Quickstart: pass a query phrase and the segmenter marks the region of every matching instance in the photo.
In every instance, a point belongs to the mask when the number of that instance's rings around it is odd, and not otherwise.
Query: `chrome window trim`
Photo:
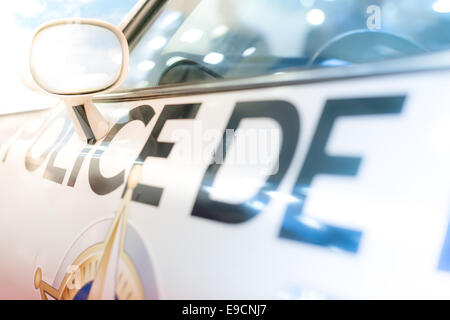
[[[358,78],[373,77],[401,74],[412,74],[420,72],[437,72],[450,70],[450,50],[404,58],[400,58],[362,64],[338,67],[333,67],[288,71],[276,74],[244,78],[219,80],[212,82],[206,82],[186,84],[167,85],[113,92],[95,96],[94,101],[100,103],[104,102],[127,101],[188,95],[202,94],[231,91],[302,84],[306,84],[341,80],[341,81]],[[131,45],[138,38],[143,26],[143,19],[147,18],[164,4],[167,0],[148,0],[137,3],[140,5],[133,17],[129,18],[130,23],[124,29]]]
[[[150,19],[149,23],[153,22],[151,20],[162,6],[168,1],[166,0],[139,0],[139,2],[134,6],[130,12],[124,19],[120,24],[119,27],[121,29],[128,41],[130,52],[134,47],[135,44],[139,39],[143,32],[146,25],[146,20]]]
[[[118,26],[118,28],[124,32],[125,32],[125,29],[130,27],[134,19],[136,18],[138,13],[142,10],[143,6],[149,1],[147,0],[138,0],[138,1],[133,7],[125,16],[121,21]]]

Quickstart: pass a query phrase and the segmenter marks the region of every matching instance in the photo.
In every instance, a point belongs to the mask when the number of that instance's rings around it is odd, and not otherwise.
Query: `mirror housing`
[[[76,132],[86,143],[94,144],[105,136],[110,128],[110,123],[106,121],[92,102],[92,95],[106,92],[117,88],[124,81],[128,71],[129,54],[127,41],[123,33],[116,27],[108,23],[96,20],[78,18],[56,20],[39,27],[34,35],[30,50],[30,70],[33,79],[40,88],[48,94],[62,98],[71,117]]]

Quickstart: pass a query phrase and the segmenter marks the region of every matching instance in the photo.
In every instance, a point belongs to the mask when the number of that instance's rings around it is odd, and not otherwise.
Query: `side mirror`
[[[30,53],[30,69],[32,77],[38,86],[49,94],[61,97],[64,101],[78,134],[86,143],[93,144],[104,137],[110,129],[110,124],[103,117],[92,102],[92,95],[112,90],[121,84],[127,75],[129,54],[127,40],[121,31],[113,25],[100,21],[88,19],[65,19],[53,21],[42,26],[37,30],[33,38]]]

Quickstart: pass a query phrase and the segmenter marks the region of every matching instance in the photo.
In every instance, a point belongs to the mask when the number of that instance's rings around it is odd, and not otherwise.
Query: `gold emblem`
[[[80,254],[68,267],[58,289],[42,280],[42,271],[40,267],[35,270],[34,284],[35,288],[40,290],[41,297],[46,300],[50,297],[59,300],[73,299],[82,300],[87,299],[91,300],[104,299],[146,299],[139,275],[131,259],[124,250],[124,243],[127,226],[128,208],[132,197],[133,191],[139,182],[142,170],[141,166],[137,165],[132,168],[127,182],[128,187],[120,206],[113,219],[103,243],[93,244]]]

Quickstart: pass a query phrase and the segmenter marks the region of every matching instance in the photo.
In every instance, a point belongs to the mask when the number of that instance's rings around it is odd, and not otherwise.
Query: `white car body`
[[[207,85],[202,84],[98,96],[94,101],[105,117],[117,126],[109,142],[99,141],[93,146],[86,145],[71,131],[72,125],[62,103],[48,110],[0,116],[0,282],[0,299],[41,299],[44,281],[62,295],[55,297],[45,290],[44,296],[57,298],[70,297],[95,274],[89,270],[89,258],[101,251],[113,218],[121,204],[128,175],[134,161],[149,140],[165,106],[197,106],[186,119],[167,119],[155,136],[157,142],[174,143],[167,157],[150,155],[143,160],[141,185],[154,187],[162,193],[156,200],[143,189],[140,200],[129,203],[124,249],[128,257],[115,262],[128,281],[115,283],[118,298],[177,299],[420,298],[450,298],[449,247],[445,244],[448,236],[450,205],[450,92],[447,88],[450,80],[449,52],[394,62],[378,62],[369,68],[355,67],[341,76],[338,68],[319,71],[315,80],[301,72]],[[271,130],[280,136],[280,145],[271,155],[273,164],[284,142],[294,139],[286,152],[292,156],[276,188],[265,193],[269,200],[253,203],[255,215],[230,218],[214,216],[229,209],[219,209],[221,203],[236,208],[250,205],[268,178],[252,165],[234,165],[226,161],[218,166],[213,185],[204,182],[205,173],[229,121],[240,103],[249,103],[253,112],[245,116],[237,128]],[[325,156],[354,159],[352,173],[320,173],[319,162],[309,163],[315,168],[307,195],[303,199],[294,191],[307,159],[321,144]],[[316,233],[329,226],[358,233],[353,247],[334,240],[302,240],[302,234],[289,236],[289,224],[296,219]],[[350,110],[339,115],[325,112],[329,101],[352,105],[368,102],[370,111],[357,114]],[[281,101],[295,109],[277,107],[281,115],[288,110],[298,117],[298,128],[292,118],[279,121],[261,111],[265,103],[279,105]],[[321,119],[331,126],[325,142],[315,141]],[[286,218],[302,200],[302,216]],[[144,110],[135,120],[126,119],[129,111]],[[200,152],[206,155],[207,161],[190,161]],[[40,282],[35,283],[38,267],[42,272]],[[218,131],[220,135],[204,138],[208,133]],[[99,251],[84,252],[97,244]],[[62,293],[63,287],[75,290]],[[210,207],[211,215],[203,214]]]

